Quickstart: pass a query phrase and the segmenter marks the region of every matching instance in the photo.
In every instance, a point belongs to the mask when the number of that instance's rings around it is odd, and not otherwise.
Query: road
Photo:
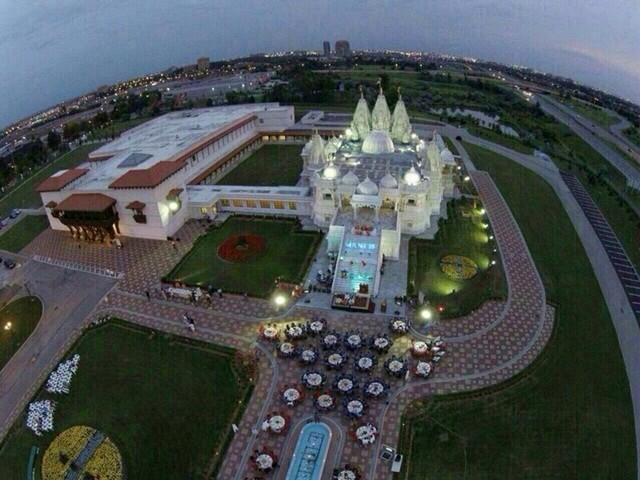
[[[627,185],[636,189],[640,189],[640,170],[632,165],[624,158],[603,141],[603,137],[619,145],[619,140],[614,136],[605,130],[587,121],[571,110],[567,107],[544,95],[537,94],[532,97],[533,101],[537,101],[545,112],[555,117],[557,120],[566,125],[575,133],[597,151],[613,166],[623,174],[627,181]],[[625,150],[627,146],[622,146]]]
[[[13,281],[20,286],[25,279],[30,285],[30,291],[42,300],[44,309],[42,320],[38,324],[35,330],[0,372],[0,417],[4,422],[0,427],[0,438],[4,435],[15,419],[17,410],[22,407],[23,398],[33,395],[41,383],[43,373],[48,373],[68,348],[79,332],[79,326],[114,284],[116,280],[53,266],[30,260],[17,271]]]

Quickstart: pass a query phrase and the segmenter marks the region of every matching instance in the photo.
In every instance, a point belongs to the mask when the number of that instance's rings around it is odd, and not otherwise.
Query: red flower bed
[[[228,237],[220,244],[217,250],[217,254],[222,260],[233,263],[242,263],[254,260],[266,252],[267,246],[267,240],[261,236],[253,234],[237,234]]]

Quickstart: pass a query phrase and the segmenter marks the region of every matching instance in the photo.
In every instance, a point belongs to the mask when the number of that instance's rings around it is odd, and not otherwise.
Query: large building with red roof
[[[52,228],[69,231],[75,236],[97,240],[113,239],[120,235],[156,239],[165,239],[173,235],[190,216],[186,190],[188,185],[206,182],[208,178],[226,171],[239,158],[257,147],[265,133],[283,132],[294,124],[294,108],[269,103],[219,107],[176,112],[159,117],[126,132],[119,138],[95,150],[80,167],[58,172],[35,187],[40,194]]]

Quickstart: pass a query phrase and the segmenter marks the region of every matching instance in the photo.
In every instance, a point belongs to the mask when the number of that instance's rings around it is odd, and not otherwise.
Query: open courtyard
[[[489,299],[506,298],[507,292],[496,244],[482,206],[475,206],[471,200],[462,199],[449,204],[447,220],[443,218],[438,232],[434,240],[412,239],[409,248],[409,265],[408,294],[414,295],[421,291],[435,309],[439,311],[440,318],[455,318],[469,313],[480,306]]]
[[[254,152],[239,165],[216,183],[223,185],[272,186],[295,186],[299,179],[302,168],[302,162],[299,145],[264,145]]]
[[[170,281],[176,281],[193,286],[205,286],[210,285],[225,292],[246,293],[253,296],[266,297],[274,288],[276,278],[291,283],[300,283],[314,255],[321,237],[317,232],[298,232],[296,223],[290,220],[283,220],[231,217],[218,228],[214,228],[198,239],[190,251],[165,278]]]

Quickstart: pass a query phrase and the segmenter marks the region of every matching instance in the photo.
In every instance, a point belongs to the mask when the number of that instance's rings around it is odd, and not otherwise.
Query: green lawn
[[[0,310],[0,370],[3,368],[20,346],[29,336],[35,328],[41,317],[43,307],[41,301],[36,297],[31,297],[25,296],[11,302],[6,306]]]
[[[502,134],[493,130],[473,125],[467,125],[468,131],[473,135],[504,146],[521,153],[529,155],[533,154],[533,148],[526,145],[520,140],[514,137]]]
[[[301,145],[264,145],[251,155],[220,180],[216,183],[222,185],[281,186],[295,186],[299,179],[302,170]]]
[[[600,289],[579,239],[558,199],[549,185],[529,170],[484,150],[465,145],[478,168],[491,173],[518,222],[544,281],[549,300],[557,304],[555,334],[541,358],[518,378],[501,387],[474,394],[452,396],[425,400],[416,419],[406,415],[401,450],[407,453],[411,447],[406,478],[414,480],[475,478],[490,479],[613,479],[624,480],[636,478],[634,420],[628,382],[614,329]],[[448,433],[448,440],[438,436]]]
[[[470,200],[464,199],[458,202],[453,201],[447,206],[448,220],[442,220],[435,240],[412,239],[409,248],[409,295],[422,291],[432,305],[441,305],[445,308],[441,315],[445,318],[457,317],[466,314],[475,309],[488,298],[497,297],[506,298],[507,293],[503,273],[499,266],[490,266],[491,260],[498,259],[498,255],[494,253],[495,243],[489,240],[489,236],[483,226],[483,219],[478,208],[474,209]],[[467,280],[455,280],[444,274],[440,267],[440,259],[446,255],[462,255],[474,261],[479,268],[476,276]]]
[[[257,297],[265,297],[272,291],[276,277],[297,283],[302,281],[321,238],[320,234],[307,232],[296,232],[293,221],[237,217],[231,217],[218,229],[214,229],[198,239],[194,246],[166,278],[171,280],[175,279],[190,285],[206,285],[210,283],[214,286],[230,292],[246,292]],[[230,235],[251,233],[263,236],[267,241],[267,251],[265,255],[246,263],[227,263],[217,256],[217,247]]]
[[[111,323],[88,332],[69,352],[81,354],[79,368],[71,383],[69,395],[54,395],[41,391],[36,398],[54,398],[58,403],[54,419],[55,431],[38,437],[25,428],[21,418],[0,452],[0,479],[24,479],[31,445],[40,447],[36,472],[39,480],[42,456],[48,445],[57,434],[74,425],[87,425],[105,432],[121,450],[127,479],[190,479],[201,478],[218,445],[226,436],[244,394],[232,370],[233,352],[202,344],[187,345],[178,337]]]
[[[39,234],[46,229],[49,225],[46,215],[26,215],[8,230],[0,233],[0,249],[6,250],[11,252],[18,253],[27,245]]]
[[[623,131],[623,134],[636,145],[640,147],[640,131],[639,129],[632,126],[628,128]]]
[[[8,215],[12,208],[32,208],[41,206],[40,196],[34,189],[35,186],[56,172],[60,170],[72,168],[84,162],[90,152],[101,146],[101,144],[91,144],[87,145],[83,145],[61,156],[28,178],[5,195],[0,201],[0,216],[4,217]]]
[[[560,99],[559,101],[588,120],[599,125],[605,129],[608,130],[611,125],[614,125],[620,122],[618,118],[610,114],[601,108],[595,105],[575,99]]]

